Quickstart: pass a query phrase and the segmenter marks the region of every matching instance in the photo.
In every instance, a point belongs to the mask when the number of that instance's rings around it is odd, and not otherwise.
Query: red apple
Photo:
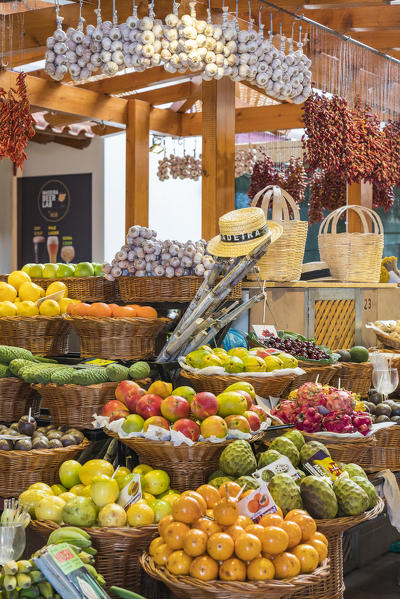
[[[265,409],[260,406],[256,405],[254,405],[251,407],[251,411],[255,413],[259,416],[260,422],[264,422],[267,420],[268,416],[268,414]]]
[[[137,387],[131,389],[131,390],[128,394],[125,399],[125,403],[128,408],[132,413],[136,413],[136,406],[139,399],[147,393],[144,389],[138,386],[135,386]]]
[[[218,411],[218,401],[215,395],[209,392],[200,392],[195,395],[190,405],[191,411],[194,416],[200,420],[204,420],[206,418],[210,416],[216,415]]]
[[[144,394],[138,401],[136,405],[136,413],[143,417],[145,420],[153,416],[161,416],[161,404],[163,400],[160,396],[153,394]]]
[[[116,399],[126,404],[126,399],[131,392],[132,392],[134,388],[138,388],[139,386],[138,384],[132,381],[128,380],[123,380],[125,381],[120,382],[116,388],[115,391],[115,395]]]
[[[248,421],[250,425],[250,427],[253,432],[259,430],[261,425],[261,422],[259,417],[258,414],[252,411],[245,411],[243,415]]]
[[[170,425],[168,421],[164,418],[160,416],[153,416],[151,417],[150,417],[146,420],[145,421],[143,425],[143,432],[147,432],[149,425],[157,426],[166,430],[169,430]]]
[[[103,406],[101,411],[101,415],[106,417],[110,417],[114,412],[119,411],[125,411],[129,413],[125,404],[119,401],[115,400],[110,400]]]
[[[229,430],[238,430],[244,433],[250,433],[250,424],[246,417],[239,415],[230,415],[225,418],[225,421]]]
[[[113,412],[110,418],[109,422],[113,422],[113,421],[121,419],[125,419],[130,413],[126,410],[117,410]]]
[[[228,428],[226,423],[224,419],[216,415],[212,415],[202,421],[200,427],[201,435],[205,438],[214,436],[218,438],[225,438],[228,433]]]
[[[185,398],[178,396],[170,395],[162,401],[161,407],[161,411],[162,415],[172,423],[182,418],[186,418],[189,416],[190,408],[189,402]]]
[[[173,423],[172,430],[180,432],[187,437],[193,441],[198,441],[200,434],[200,428],[196,422],[187,418],[182,418]]]
[[[247,410],[251,410],[253,403],[251,396],[248,392],[241,390],[236,390],[236,392],[241,394],[246,399],[247,403]]]

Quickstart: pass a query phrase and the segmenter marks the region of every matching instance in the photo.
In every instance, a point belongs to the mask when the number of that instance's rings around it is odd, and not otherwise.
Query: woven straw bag
[[[332,278],[341,281],[378,283],[380,279],[381,261],[383,253],[384,239],[383,228],[381,220],[377,213],[367,207],[355,205],[341,207],[330,214],[322,221],[319,232],[318,241],[320,256],[321,260],[327,263],[331,273]],[[362,224],[363,232],[359,233],[337,233],[337,226],[339,218],[349,210],[354,211],[359,217]],[[369,227],[371,222],[372,233]]]
[[[308,228],[308,223],[300,221],[299,209],[291,195],[284,190],[277,186],[267,186],[255,195],[251,204],[253,206],[257,206],[259,199],[262,198],[261,207],[267,216],[270,203],[272,210],[272,221],[280,224],[283,228],[283,232],[280,238],[268,247],[266,254],[258,261],[259,272],[262,279],[269,281],[296,281],[300,279]],[[247,277],[253,280],[257,278],[253,273]],[[293,221],[290,218],[290,208],[292,212]]]

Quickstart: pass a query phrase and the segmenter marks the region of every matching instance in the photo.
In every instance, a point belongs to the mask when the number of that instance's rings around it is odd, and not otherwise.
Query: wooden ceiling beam
[[[363,32],[353,32],[352,37],[368,45],[370,45],[379,50],[384,51],[389,51],[393,48],[400,49],[400,33],[399,29],[387,29],[383,30],[378,30]]]
[[[150,131],[158,133],[168,133],[169,135],[178,137],[182,135],[182,115],[170,110],[151,107],[150,114]]]
[[[173,74],[165,71],[164,67],[160,66],[149,69],[143,72],[135,72],[114,76],[116,77],[101,79],[81,85],[77,85],[76,87],[98,92],[117,95],[132,92],[139,89],[143,89],[163,82],[173,80],[177,82],[193,74],[189,71],[184,74],[177,73]]]
[[[201,97],[202,93],[202,77],[194,77],[191,82],[191,92],[186,100],[175,102],[170,108],[170,110],[180,113],[184,113],[188,111]]]
[[[192,85],[190,81],[173,85],[164,87],[139,93],[124,96],[125,99],[139,99],[147,102],[152,105],[161,104],[159,105],[185,100],[192,94]]]
[[[49,125],[56,128],[60,127],[64,127],[70,125],[88,121],[88,119],[83,117],[80,118],[75,115],[61,113],[47,112],[44,116],[44,118]]]

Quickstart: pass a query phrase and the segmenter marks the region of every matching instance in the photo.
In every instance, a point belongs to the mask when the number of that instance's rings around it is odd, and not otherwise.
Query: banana
[[[22,599],[22,598],[27,599],[35,599],[40,596],[40,592],[38,586],[34,585],[36,586],[32,586],[28,589],[24,589],[20,591],[19,596]]]
[[[6,575],[4,578],[3,584],[4,588],[8,591],[12,591],[16,588],[17,584],[17,580],[15,576],[11,575]]]
[[[33,568],[33,565],[31,561],[27,560],[20,560],[17,562],[18,566],[18,572],[21,573],[27,574],[31,572]]]
[[[50,583],[48,581],[39,583],[39,589],[42,596],[46,599],[53,599],[54,594],[54,590]]]
[[[48,544],[58,544],[66,542],[83,548],[88,547],[92,544],[90,538],[91,537],[87,538],[80,533],[73,530],[67,530],[67,531],[63,528],[59,528],[51,533],[48,539]]]
[[[95,578],[97,578],[97,572],[95,568],[90,564],[84,563],[84,565],[88,572]]]
[[[33,570],[30,574],[31,582],[32,584],[36,584],[41,582],[45,580],[45,579],[41,571],[39,570]]]
[[[93,556],[97,555],[98,552],[97,551],[94,547],[87,547],[86,549],[85,547],[85,552]]]
[[[123,599],[145,599],[144,597],[136,593],[116,586],[112,586],[110,589],[111,592],[117,596],[122,598]]]
[[[16,561],[12,560],[7,562],[4,565],[4,574],[7,575],[14,576],[17,574],[18,570],[18,565]]]
[[[65,532],[74,532],[79,534],[85,538],[90,540],[90,535],[84,530],[78,527],[69,526],[65,526],[61,528]]]
[[[89,564],[93,564],[94,562],[94,557],[84,551],[80,551],[78,554],[78,556],[81,560],[84,563]]]
[[[21,588],[22,589],[26,589],[30,587],[32,583],[31,579],[29,575],[24,573],[18,573],[16,577],[17,581],[17,587]]]

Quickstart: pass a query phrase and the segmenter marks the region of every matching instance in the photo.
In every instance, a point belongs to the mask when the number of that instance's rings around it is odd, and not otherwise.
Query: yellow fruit
[[[15,305],[21,302],[20,298],[17,297],[14,302]]]
[[[60,308],[57,302],[53,300],[46,300],[41,303],[39,310],[40,314],[46,316],[56,316],[60,315]]]
[[[114,503],[111,503],[104,506],[100,511],[98,515],[98,521],[100,526],[105,527],[122,527],[126,525],[127,520],[127,516],[125,511],[122,506]]]
[[[0,304],[0,316],[16,316],[17,312],[17,306],[13,303],[9,301],[1,301]]]
[[[23,301],[17,304],[17,314],[21,316],[34,316],[39,314],[39,310],[35,302],[29,301]]]
[[[143,499],[149,504],[153,503],[156,499],[155,496],[149,493],[145,492],[143,492]]]
[[[17,296],[17,293],[15,288],[11,285],[4,282],[0,282],[0,301],[5,301],[14,302]]]
[[[61,498],[57,496],[48,496],[43,498],[35,507],[35,515],[38,520],[46,521],[49,520],[53,521],[57,523],[62,523],[62,511],[65,504],[65,501]]]
[[[143,503],[137,503],[130,506],[127,512],[127,516],[129,525],[133,527],[138,527],[147,525],[155,523],[155,515],[152,509],[147,504]]]
[[[68,305],[73,304],[74,300],[73,300],[69,298],[63,298],[58,302],[59,304],[61,314],[65,314],[67,311]]]
[[[33,483],[33,484],[29,486],[28,490],[37,489],[35,490],[40,490],[45,492],[49,495],[55,495],[55,494],[51,487],[45,483],[39,482],[35,483]]]
[[[21,285],[25,282],[29,282],[32,280],[31,279],[28,274],[22,271],[13,271],[8,277],[8,284],[15,288],[16,291],[18,291]]]
[[[108,461],[101,459],[93,459],[83,464],[79,471],[79,477],[83,485],[89,485],[95,477],[101,474],[104,474],[110,477],[114,474],[114,469],[112,465]]]
[[[70,488],[69,492],[74,494],[75,495],[79,495],[80,497],[85,488],[85,485],[83,484],[77,484]]]
[[[44,296],[44,289],[39,286],[31,282],[25,282],[20,286],[19,291],[19,298],[23,301],[30,301],[35,302],[39,299]]]
[[[56,282],[51,283],[47,289],[46,292],[46,296],[48,296],[52,294],[60,291],[64,291],[64,295],[63,298],[66,298],[68,294],[68,289],[66,285],[62,282],[60,281],[54,281]]]

